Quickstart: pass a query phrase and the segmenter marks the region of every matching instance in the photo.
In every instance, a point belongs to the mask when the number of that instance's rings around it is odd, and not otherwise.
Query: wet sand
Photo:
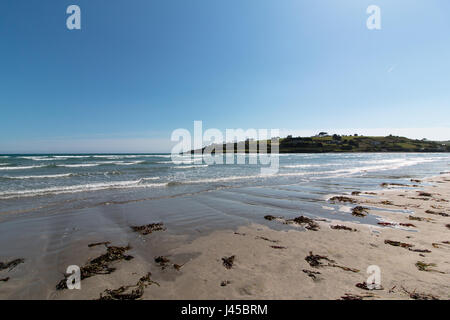
[[[8,281],[0,282],[0,299],[34,298],[39,299],[98,299],[105,290],[139,284],[139,279],[151,272],[151,281],[142,286],[142,299],[339,299],[349,293],[363,299],[407,299],[425,297],[443,299],[450,299],[450,227],[450,217],[444,216],[450,213],[450,174],[443,174],[417,183],[421,188],[404,188],[400,186],[387,186],[375,194],[362,193],[358,195],[344,195],[355,200],[354,204],[342,203],[343,207],[363,206],[368,208],[368,217],[375,216],[382,222],[394,223],[394,226],[373,226],[347,221],[315,221],[321,229],[314,231],[294,224],[284,229],[283,220],[276,219],[264,224],[244,225],[235,229],[221,230],[203,234],[184,236],[171,233],[170,228],[144,235],[124,230],[123,225],[139,225],[159,221],[148,221],[144,215],[129,215],[126,221],[120,221],[120,214],[116,219],[106,206],[104,215],[75,216],[67,215],[35,218],[16,222],[18,228],[25,232],[23,241],[31,244],[28,249],[19,251],[17,243],[10,243],[10,251],[1,253],[1,261],[24,257],[26,261],[12,269],[0,271],[0,279],[9,277]],[[65,267],[72,264],[83,265],[107,252],[104,244],[89,248],[88,243],[110,241],[113,246],[131,246],[127,253],[135,259],[110,262],[116,270],[110,274],[95,275],[81,281],[81,290],[55,290],[56,284],[63,279]],[[372,264],[380,267],[382,290],[369,291],[356,287],[356,283],[364,283],[368,277],[366,270]],[[318,261],[323,265],[311,266],[305,259],[310,253],[329,258]],[[409,249],[384,243],[387,239],[414,246]],[[227,269],[221,258],[235,256],[232,267]],[[346,226],[358,231],[335,230],[330,227],[335,225]],[[429,271],[418,270],[417,262],[435,265],[426,267]],[[160,264],[153,259],[158,256],[164,256],[170,261]],[[60,228],[59,234],[48,235],[44,227],[54,231]],[[46,264],[39,261],[45,250]],[[413,210],[411,221],[405,210]],[[399,226],[400,222],[414,226]],[[419,252],[411,250],[427,250],[432,252]],[[98,225],[102,225],[102,232],[98,231]],[[2,242],[9,237],[3,234]],[[373,207],[384,209],[374,211]]]

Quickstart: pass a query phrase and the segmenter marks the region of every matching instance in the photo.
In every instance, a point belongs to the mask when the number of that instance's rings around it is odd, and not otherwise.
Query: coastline
[[[109,289],[117,289],[123,286],[135,286],[141,278],[151,272],[150,281],[143,288],[141,299],[340,299],[344,297],[371,299],[412,299],[425,298],[450,299],[450,285],[447,280],[450,272],[450,229],[445,225],[450,223],[450,218],[435,213],[450,213],[450,174],[443,174],[416,183],[420,188],[404,189],[400,186],[391,186],[369,195],[362,193],[358,195],[345,195],[357,201],[351,205],[383,208],[387,211],[369,209],[368,215],[376,215],[385,222],[412,223],[414,227],[369,226],[359,223],[337,221],[315,221],[321,229],[314,231],[300,227],[287,230],[276,230],[260,224],[245,225],[235,229],[221,230],[191,238],[177,237],[161,232],[138,236],[129,253],[134,256],[134,260],[113,262],[115,272],[105,275],[96,275],[81,281],[82,290],[55,290],[56,279],[61,279],[61,273],[54,275],[55,282],[46,284],[48,291],[47,299],[97,299]],[[103,254],[106,249],[101,245],[90,248],[88,256],[84,253],[88,249],[77,252],[77,247],[87,247],[88,242],[96,240],[111,241],[112,245],[127,245],[127,237],[108,234],[97,235],[69,245],[70,261],[77,261],[82,265],[91,259]],[[24,297],[33,299],[42,297],[27,296],[26,292],[10,294],[14,289],[25,285],[26,278],[20,278],[20,267],[10,273],[11,280],[0,284],[0,297],[5,298]],[[366,270],[369,265],[380,266],[382,290],[369,291],[356,287],[356,283],[363,283],[368,277]],[[318,260],[324,265],[312,266],[305,259],[311,252],[334,261]],[[416,252],[403,247],[386,244],[385,240],[396,241],[413,246],[412,250],[428,250],[432,252]],[[227,270],[221,258],[235,256],[232,267]],[[352,231],[330,229],[331,225],[342,225],[358,231]],[[393,210],[415,210],[413,217],[425,220],[409,220],[410,214]],[[433,265],[422,271],[415,265],[419,262]],[[70,262],[67,256],[58,258],[60,267]],[[165,257],[170,261],[157,263],[153,260],[155,256]],[[277,220],[271,220],[274,227],[283,222]],[[420,192],[430,193],[431,197],[419,196]]]

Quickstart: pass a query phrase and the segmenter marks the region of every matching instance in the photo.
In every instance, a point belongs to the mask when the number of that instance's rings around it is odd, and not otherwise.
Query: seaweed
[[[418,293],[414,292],[416,291],[410,292],[403,287],[402,286],[402,290],[407,294],[408,294],[411,299],[418,300],[439,300],[438,298],[430,294]]]
[[[292,219],[288,219],[286,220],[282,217],[276,217],[269,215],[268,215],[264,217],[265,219],[271,221],[277,219],[278,219],[282,220],[284,224],[297,224],[302,225],[306,224],[305,228],[309,230],[316,231],[320,229],[319,225],[312,219],[304,216],[300,216]]]
[[[330,202],[343,202],[356,203],[358,202],[354,199],[344,196],[335,196],[329,199]]]
[[[437,243],[432,243],[432,246],[435,248],[440,248],[439,244]]]
[[[399,223],[400,226],[409,227],[417,227],[413,224],[409,223]]]
[[[395,204],[391,201],[387,200],[384,200],[380,202],[381,204],[386,205],[391,205]]]
[[[429,268],[432,267],[436,267],[436,264],[434,263],[426,263],[422,261],[418,261],[415,265],[420,271],[433,272],[445,273],[443,272],[432,269]]]
[[[353,268],[342,266],[335,264],[330,264],[329,262],[328,266],[332,267],[336,267],[342,269],[342,270],[351,272],[358,273],[360,270]]]
[[[409,181],[417,183],[421,183],[423,181],[416,179],[412,179]]]
[[[365,282],[361,283],[357,283],[355,286],[361,289],[370,291],[373,290],[384,290],[384,289],[381,285],[371,284],[369,284],[369,285]]]
[[[416,249],[408,248],[409,251],[423,253],[431,253],[431,251],[427,249]]]
[[[97,275],[104,274],[110,274],[116,270],[115,268],[108,266],[112,262],[123,260],[129,260],[133,259],[133,256],[123,254],[132,248],[129,245],[125,247],[107,246],[107,252],[98,257],[91,260],[84,266],[80,268],[81,276],[81,280]],[[67,279],[68,275],[65,275],[65,278],[60,281],[56,286],[56,289],[59,290],[67,289]]]
[[[354,229],[346,226],[340,225],[334,225],[330,226],[332,228],[330,229],[339,230],[343,230],[356,232],[357,230],[358,229]]]
[[[278,243],[280,241],[276,240],[272,240],[268,238],[262,236],[258,236],[256,237],[255,238],[255,239],[259,239],[274,243]]]
[[[421,221],[425,221],[429,222],[433,219],[428,218],[416,217],[410,215],[409,218],[409,220]]]
[[[364,217],[366,216],[368,212],[368,208],[361,206],[357,206],[352,209],[352,214],[353,216]]]
[[[450,228],[450,224],[446,224],[446,226],[449,230]]]
[[[380,186],[385,188],[391,186],[409,187],[411,187],[411,185],[398,183],[381,183]],[[415,186],[414,184],[413,186]]]
[[[386,222],[379,222],[376,224],[384,226],[391,226],[396,225],[394,223]]]
[[[410,244],[397,241],[387,240],[385,240],[384,243],[387,244],[394,246],[399,246],[403,248],[410,248],[414,246],[415,245]]]
[[[363,298],[370,298],[375,296],[372,294],[360,295],[345,293],[346,294],[339,299],[344,300],[363,300]]]
[[[186,263],[179,265],[181,264],[173,264],[173,268],[178,271],[182,270],[181,269],[185,264]]]
[[[163,231],[167,229],[163,226],[163,223],[151,223],[151,224],[139,226],[131,226],[132,230],[139,233],[143,235],[147,235],[153,233],[151,232],[159,231]]]
[[[327,256],[315,255],[310,250],[309,254],[305,259],[309,264],[312,267],[319,267],[324,266],[324,265],[321,260],[325,260],[331,263],[335,263],[335,261],[328,258]]]
[[[163,270],[167,268],[171,261],[170,260],[170,259],[164,256],[158,256],[154,258],[155,263],[157,263],[161,268],[161,270]],[[176,263],[172,264],[173,268],[178,271],[185,265],[183,264],[174,264]]]
[[[351,194],[351,195],[355,196],[359,196],[357,195],[361,194],[361,191],[353,191]]]
[[[8,277],[4,278],[2,278],[1,277],[0,282],[5,282],[9,281],[10,278]]]
[[[4,270],[9,268],[8,272],[9,271],[10,271],[16,267],[18,265],[22,263],[24,263],[25,260],[22,258],[18,258],[20,259],[16,259],[9,262],[0,262],[0,270]]]
[[[225,280],[221,282],[220,285],[223,286],[223,287],[229,285],[227,284],[231,284],[231,281],[227,280]]]
[[[321,280],[317,277],[317,275],[321,274],[320,272],[316,271],[312,271],[305,269],[301,270],[305,273],[311,278],[315,281]]]
[[[233,255],[229,257],[223,257],[222,259],[224,267],[228,269],[231,269],[234,263],[235,255]]]
[[[426,294],[413,292],[409,294],[410,298],[416,300],[439,300],[438,298],[430,294]]]
[[[295,223],[301,225],[306,224],[305,228],[309,230],[316,231],[321,228],[319,226],[313,219],[304,216],[300,216],[293,219],[286,220],[285,224],[286,223]]]
[[[144,289],[149,285],[154,284],[159,285],[157,282],[150,280],[151,274],[149,271],[146,275],[140,278],[136,285],[127,286],[123,286],[117,289],[112,290],[110,289],[105,290],[103,294],[101,292],[99,300],[136,300],[142,297],[144,293]],[[132,288],[131,292],[126,292]]]
[[[432,197],[432,194],[431,193],[423,192],[418,192],[419,197],[420,196],[427,197]]]
[[[101,245],[105,245],[106,246],[110,244],[110,242],[108,241],[104,242],[101,242],[88,244],[88,247],[92,247]]]
[[[167,257],[161,256],[157,256],[159,257],[155,257],[154,260],[157,264],[158,263],[162,270],[164,270],[170,262],[170,261]]]
[[[277,246],[274,245],[270,246],[271,248],[278,249],[287,249],[287,247],[281,246]]]
[[[424,212],[428,214],[439,215],[445,217],[450,217],[450,215],[446,213],[442,212],[438,212],[431,210],[427,210]]]

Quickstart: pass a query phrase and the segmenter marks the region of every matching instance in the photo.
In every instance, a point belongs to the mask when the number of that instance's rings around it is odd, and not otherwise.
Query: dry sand
[[[299,227],[284,231],[277,231],[261,225],[242,226],[236,230],[217,231],[208,235],[185,241],[182,245],[173,246],[161,253],[171,261],[163,268],[154,262],[152,255],[137,254],[133,260],[116,262],[112,264],[118,270],[108,275],[98,275],[82,280],[82,290],[64,290],[51,292],[47,298],[56,299],[97,299],[104,290],[136,284],[141,277],[151,272],[151,279],[156,282],[144,288],[143,299],[339,299],[347,294],[357,295],[366,299],[412,299],[415,293],[430,295],[440,299],[450,299],[450,227],[450,217],[425,212],[429,210],[439,213],[450,214],[450,175],[445,174],[420,182],[421,189],[406,189],[399,187],[388,187],[371,196],[363,193],[357,196],[348,196],[356,200],[358,205],[388,209],[386,211],[370,210],[368,214],[379,216],[381,220],[396,223],[412,223],[415,227],[380,227],[340,221],[318,221],[320,228],[317,232]],[[367,291],[356,287],[356,283],[364,283],[368,277],[366,270],[371,265],[380,266],[382,290]],[[355,272],[332,266],[322,260],[323,266],[313,267],[304,259],[311,253],[334,260],[331,264],[360,270]],[[139,246],[155,246],[155,242],[164,240],[162,231],[139,238],[146,239]],[[430,253],[415,252],[402,247],[386,244],[385,240],[398,241],[413,245],[412,249],[429,250]],[[414,216],[425,220],[409,220],[409,213],[388,211],[392,209],[412,209]],[[428,271],[420,271],[416,265],[418,261],[435,264]],[[226,269],[221,258],[235,256],[234,264],[230,269]],[[99,246],[92,249],[91,255],[84,260],[105,253],[105,247]],[[333,225],[345,225],[358,231],[334,230],[329,227]],[[321,272],[314,279],[302,270]],[[432,196],[420,196],[419,191],[429,192]],[[173,267],[173,263],[183,266],[178,271]],[[274,225],[282,222],[273,220]]]

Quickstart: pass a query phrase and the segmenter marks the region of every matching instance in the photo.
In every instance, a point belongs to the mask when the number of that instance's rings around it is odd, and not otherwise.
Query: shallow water
[[[330,194],[339,194],[353,191],[378,189],[381,182],[391,182],[413,184],[410,180],[438,174],[449,168],[450,154],[404,154],[400,153],[352,154],[281,154],[278,173],[271,176],[260,175],[261,165],[248,165],[250,154],[243,165],[229,164],[206,165],[197,157],[184,157],[183,164],[174,164],[168,154],[52,155],[0,155],[0,222],[25,215],[49,215],[66,213],[89,208],[117,205],[135,210],[142,205],[167,223],[174,222],[179,229],[195,224],[210,225],[236,224],[236,222],[259,220],[266,213],[282,212],[286,216],[303,214],[327,218],[337,213],[333,218],[339,217],[344,220],[356,218],[341,214],[339,206],[330,204],[325,201]]]

